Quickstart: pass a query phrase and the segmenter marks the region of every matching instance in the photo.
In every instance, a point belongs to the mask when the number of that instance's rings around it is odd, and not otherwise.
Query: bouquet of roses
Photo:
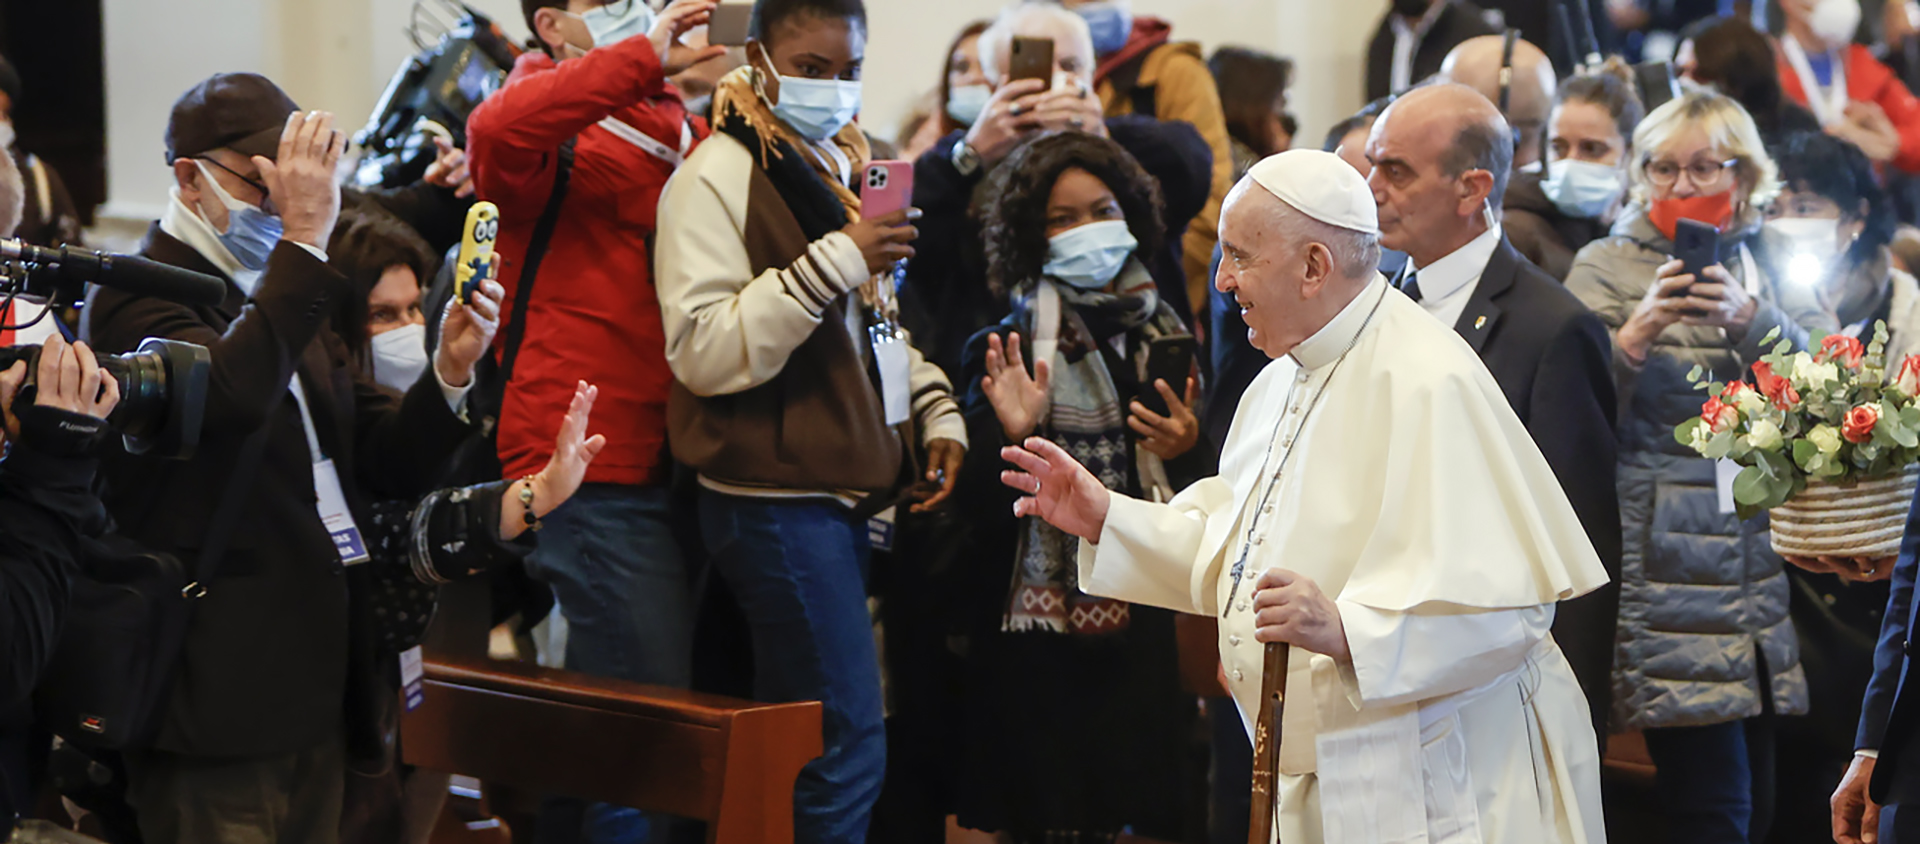
[[[1824,336],[1815,352],[1794,351],[1784,339],[1751,368],[1754,382],[1736,381],[1726,384],[1710,381],[1696,365],[1688,380],[1709,394],[1700,415],[1676,427],[1676,439],[1708,459],[1729,459],[1742,466],[1731,489],[1741,519],[1780,506],[1815,482],[1841,485],[1898,474],[1920,456],[1920,355],[1909,356],[1890,370],[1883,356],[1890,335],[1883,321],[1876,323],[1872,342],[1864,346],[1857,338],[1839,334]],[[1777,329],[1762,340],[1762,345],[1776,342]]]

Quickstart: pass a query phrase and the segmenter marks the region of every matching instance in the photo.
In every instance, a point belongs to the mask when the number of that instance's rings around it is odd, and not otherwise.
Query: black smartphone
[[[1184,402],[1188,380],[1191,378],[1197,347],[1196,339],[1191,336],[1161,337],[1150,342],[1146,362],[1146,378],[1141,382],[1139,401],[1154,413],[1164,417],[1169,415],[1170,409],[1154,383],[1163,379]]]
[[[1707,281],[1700,273],[1706,268],[1720,263],[1720,237],[1716,226],[1690,219],[1680,219],[1677,223],[1674,239],[1675,257],[1684,263],[1684,272],[1694,274],[1694,285]],[[1685,291],[1675,295],[1687,295]]]
[[[1050,87],[1054,72],[1054,61],[1055,43],[1049,38],[1016,36],[1012,39],[1009,63],[1009,81],[1018,81],[1026,79],[1038,79]]]

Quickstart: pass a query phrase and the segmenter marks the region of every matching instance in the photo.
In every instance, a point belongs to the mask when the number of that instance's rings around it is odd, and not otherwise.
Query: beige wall
[[[163,206],[171,177],[162,160],[162,137],[169,108],[178,95],[210,73],[251,70],[273,77],[304,107],[334,110],[349,131],[362,126],[389,77],[414,49],[403,34],[412,0],[104,0],[108,113],[109,216],[152,218]],[[1209,50],[1228,43],[1257,47],[1293,57],[1299,67],[1291,95],[1304,143],[1314,144],[1327,127],[1361,105],[1365,46],[1386,6],[1386,0],[1134,0],[1135,13],[1158,15],[1173,22],[1176,39],[1200,41]],[[867,61],[864,119],[877,134],[890,135],[917,96],[938,82],[950,36],[968,21],[992,16],[1004,0],[868,0],[872,29]],[[512,37],[525,39],[517,0],[467,0],[473,6],[496,17]]]

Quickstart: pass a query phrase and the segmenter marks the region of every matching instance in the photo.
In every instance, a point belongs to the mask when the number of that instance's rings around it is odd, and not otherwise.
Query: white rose
[[[1782,433],[1776,424],[1770,420],[1761,419],[1751,423],[1749,432],[1744,438],[1746,443],[1750,448],[1771,451],[1775,451],[1781,448],[1784,442]]]
[[[1830,362],[1815,364],[1797,365],[1794,372],[1796,381],[1801,383],[1807,390],[1825,390],[1828,385],[1834,383],[1838,378],[1838,370],[1836,365]]]
[[[1814,427],[1807,435],[1807,439],[1814,443],[1820,453],[1829,456],[1836,454],[1840,450],[1843,440],[1838,429],[1830,425],[1822,423]]]

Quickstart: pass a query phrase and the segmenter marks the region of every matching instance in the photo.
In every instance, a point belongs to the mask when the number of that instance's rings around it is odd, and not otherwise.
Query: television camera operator
[[[93,491],[96,447],[107,432],[106,418],[121,398],[116,380],[104,372],[85,343],[68,344],[57,331],[46,340],[38,359],[31,399],[21,393],[30,370],[27,361],[17,361],[0,375],[0,415],[4,416],[5,457],[0,459],[0,661],[0,710],[14,711],[23,704],[55,648],[77,564],[78,545],[83,537],[105,529],[105,513]],[[26,763],[9,752],[0,757],[0,839],[12,830],[16,811],[28,807]]]

